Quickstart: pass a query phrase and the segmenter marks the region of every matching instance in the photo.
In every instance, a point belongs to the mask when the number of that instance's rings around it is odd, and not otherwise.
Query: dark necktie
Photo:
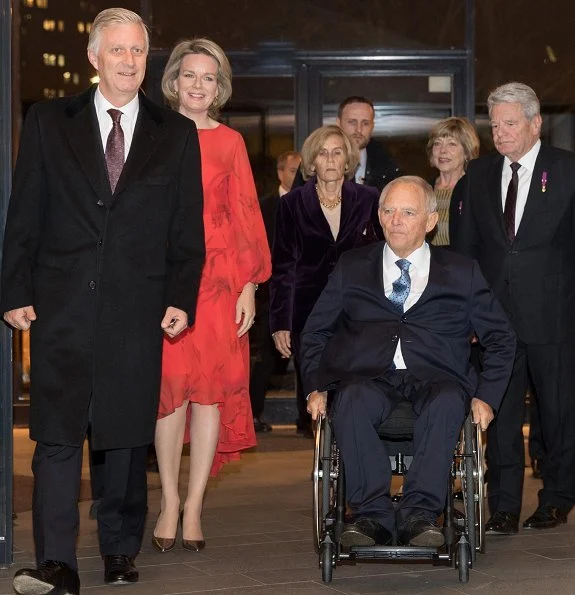
[[[507,237],[510,243],[514,242],[515,236],[515,218],[518,189],[518,171],[522,164],[513,161],[510,165],[512,172],[512,176],[508,187],[504,210],[504,218]]]
[[[122,111],[115,109],[109,109],[108,112],[113,121],[113,125],[107,140],[105,152],[105,156],[107,167],[110,185],[113,193],[115,191],[116,185],[122,171],[124,163],[124,134],[120,124],[120,119],[122,115]]]
[[[393,290],[389,297],[389,299],[392,303],[400,312],[404,312],[404,304],[410,292],[411,280],[408,270],[409,272],[410,261],[403,259],[398,259],[395,263],[399,268],[401,272],[400,276],[392,283]]]

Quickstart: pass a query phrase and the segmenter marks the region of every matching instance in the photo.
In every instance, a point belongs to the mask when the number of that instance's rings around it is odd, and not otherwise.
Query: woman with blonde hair
[[[195,324],[176,339],[164,341],[161,393],[155,443],[162,487],[161,511],[153,534],[153,546],[164,553],[175,546],[178,521],[181,517],[183,548],[190,551],[200,551],[205,545],[201,522],[202,505],[208,477],[216,474],[225,462],[239,458],[239,452],[256,444],[249,394],[249,348],[247,332],[253,324],[255,315],[255,293],[257,285],[269,277],[271,269],[270,254],[245,144],[240,134],[216,120],[218,112],[231,95],[231,68],[223,50],[210,39],[194,39],[178,43],[170,56],[162,80],[162,91],[172,108],[194,121],[198,130],[202,160],[206,261],[200,284]],[[188,490],[181,515],[178,480],[183,442],[190,442],[190,464]]]
[[[451,117],[440,121],[431,129],[426,149],[431,166],[439,170],[439,174],[433,185],[438,203],[439,220],[431,238],[431,243],[435,245],[449,245],[449,218],[452,192],[459,179],[464,176],[468,162],[478,156],[480,142],[474,126],[467,119],[458,117]]]

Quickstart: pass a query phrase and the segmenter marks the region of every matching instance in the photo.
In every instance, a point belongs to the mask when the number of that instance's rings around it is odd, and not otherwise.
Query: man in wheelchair
[[[345,469],[347,504],[353,515],[353,523],[346,524],[340,540],[344,547],[392,544],[394,533],[400,545],[441,547],[445,540],[437,521],[445,505],[451,462],[461,426],[470,409],[475,423],[486,431],[507,387],[515,352],[515,337],[504,312],[487,285],[476,262],[448,250],[427,245],[425,238],[437,223],[436,198],[430,185],[419,177],[405,175],[389,183],[382,192],[378,215],[387,240],[344,253],[336,266],[303,331],[301,354],[304,388],[308,395],[308,409],[314,420],[326,413],[327,390],[334,390],[329,415]],[[414,454],[397,511],[390,500],[391,464],[376,430],[403,398],[411,402],[415,416],[414,433]],[[475,333],[483,349],[483,367],[479,378],[469,362],[471,334]]]

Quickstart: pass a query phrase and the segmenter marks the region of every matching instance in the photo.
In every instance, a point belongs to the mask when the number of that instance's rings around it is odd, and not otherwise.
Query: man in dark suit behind
[[[33,524],[37,569],[19,569],[14,578],[14,589],[21,594],[51,593],[76,594],[80,590],[75,549],[79,522],[77,505],[82,465],[82,444],[89,428],[92,448],[104,454],[103,497],[97,513],[99,541],[105,567],[105,581],[110,584],[135,583],[139,577],[133,561],[140,549],[147,507],[146,452],[153,439],[158,403],[163,332],[172,338],[194,322],[197,291],[204,259],[203,206],[199,148],[194,123],[176,113],[153,105],[139,90],[145,71],[148,48],[147,29],[138,15],[121,7],[102,11],[93,22],[88,44],[88,58],[99,74],[100,83],[81,95],[42,102],[31,107],[24,125],[5,231],[0,304],[5,320],[17,329],[31,329],[31,392],[30,437],[37,442],[32,464],[34,475]]]
[[[436,200],[432,187],[419,177],[407,176],[396,179],[386,186],[380,198],[379,216],[387,243],[376,243],[342,255],[304,327],[301,352],[304,384],[309,395],[308,409],[314,419],[326,411],[327,389],[336,389],[330,413],[336,440],[344,461],[347,501],[356,519],[342,531],[343,546],[389,544],[396,527],[400,544],[440,547],[445,539],[436,522],[444,507],[453,452],[464,418],[471,407],[474,422],[486,430],[507,386],[515,349],[515,339],[506,315],[494,297],[475,262],[442,248],[429,247],[424,238],[437,222]],[[411,401],[416,418],[414,430],[414,457],[404,485],[403,495],[396,515],[389,496],[392,466],[376,430],[402,398]],[[484,367],[479,379],[469,361],[471,333],[475,332],[485,350]]]
[[[455,188],[452,201],[460,215],[454,213],[451,220],[455,249],[478,260],[484,274],[510,318],[518,338],[518,347],[512,377],[500,410],[488,436],[488,497],[492,516],[485,527],[488,533],[508,534],[517,533],[521,506],[524,471],[524,443],[522,433],[525,394],[530,380],[537,395],[545,457],[543,484],[537,509],[522,525],[526,528],[550,528],[564,522],[575,501],[575,205],[575,154],[540,143],[541,120],[539,102],[534,91],[522,83],[509,83],[494,90],[487,99],[494,142],[498,152],[471,162],[466,175]]]
[[[378,188],[380,194],[386,184],[399,176],[399,169],[384,147],[382,143],[372,138],[375,122],[375,109],[373,104],[368,98],[360,96],[350,96],[340,103],[336,122],[343,130],[356,144],[360,151],[360,162],[355,173],[355,182]]]

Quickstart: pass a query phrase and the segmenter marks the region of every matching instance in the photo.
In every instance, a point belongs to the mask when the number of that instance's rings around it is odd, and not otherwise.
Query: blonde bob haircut
[[[346,179],[351,179],[354,175],[360,159],[359,150],[355,144],[348,137],[338,125],[325,125],[312,132],[305,140],[301,150],[302,162],[302,174],[305,181],[315,174],[314,162],[327,140],[331,136],[336,136],[343,140],[344,147],[345,151],[346,165],[345,175]]]
[[[141,17],[136,13],[130,10],[123,8],[111,8],[100,11],[93,21],[88,40],[87,50],[98,55],[102,30],[110,26],[132,24],[140,25],[144,31],[145,41],[145,52],[148,53],[149,49],[149,36],[147,27]]]
[[[426,149],[427,154],[430,164],[434,166],[432,162],[432,153],[434,142],[440,138],[453,138],[461,144],[464,150],[465,162],[465,166],[471,160],[477,158],[479,154],[480,141],[474,126],[470,121],[465,118],[457,117],[451,117],[438,121],[430,131]]]
[[[161,84],[163,95],[170,106],[177,111],[179,107],[179,99],[174,84],[180,73],[181,65],[185,56],[193,54],[202,54],[213,58],[217,64],[217,95],[208,110],[209,116],[216,120],[220,110],[230,98],[232,93],[232,73],[229,61],[223,50],[219,45],[207,38],[196,38],[189,40],[184,40],[175,46],[169,58],[163,75]]]

